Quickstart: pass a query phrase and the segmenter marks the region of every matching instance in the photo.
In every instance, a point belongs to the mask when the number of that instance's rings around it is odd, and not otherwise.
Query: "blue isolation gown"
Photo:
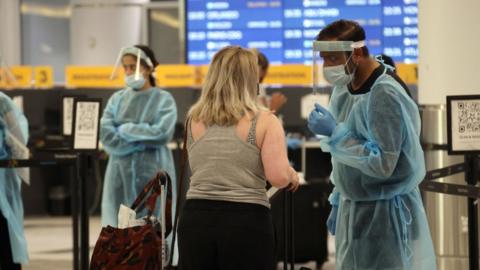
[[[420,132],[420,121],[418,107],[398,81],[385,72],[388,70],[381,65],[379,77],[375,78],[369,90],[362,94],[352,95],[346,87],[335,87],[330,103],[329,109],[337,120],[338,125],[330,137],[322,139],[320,143],[323,151],[331,153],[333,167],[332,178],[335,188],[331,197],[331,202],[339,206],[336,222],[336,269],[349,270],[393,270],[414,269],[431,270],[436,269],[435,256],[426,216],[418,187],[425,174],[424,156],[419,138]]]
[[[24,212],[21,194],[21,180],[15,169],[0,168],[0,209],[1,213],[7,221],[12,254],[14,263],[20,264],[24,264],[28,263],[28,258],[27,245],[24,233],[23,216]],[[14,136],[21,144],[26,145],[28,141],[28,123],[26,118],[9,97],[0,92],[0,159],[12,159],[11,147],[7,142],[7,136]]]
[[[173,201],[175,202],[176,194],[175,167],[171,150],[167,148],[167,144],[172,139],[177,118],[177,111],[176,104],[170,93],[154,87],[144,91],[137,91],[127,88],[115,93],[109,100],[102,117],[100,131],[100,139],[105,151],[110,155],[104,181],[102,204],[102,226],[110,225],[116,227],[118,222],[118,211],[121,203],[130,207],[147,182],[161,169],[165,170],[172,178]],[[158,216],[160,199],[158,201],[155,214]],[[171,210],[175,211],[175,205]]]

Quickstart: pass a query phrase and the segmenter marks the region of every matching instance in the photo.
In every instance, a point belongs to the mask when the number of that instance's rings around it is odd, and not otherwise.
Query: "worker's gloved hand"
[[[327,228],[329,232],[333,235],[335,235],[336,224],[336,220],[338,211],[338,206],[334,205],[332,205],[331,211],[327,220]]]
[[[302,140],[301,140],[297,138],[287,138],[287,145],[288,149],[293,149],[291,150],[299,149],[302,145]]]
[[[336,122],[334,118],[328,110],[317,103],[315,103],[315,108],[310,114],[308,120],[308,127],[313,133],[321,135],[330,136],[333,132],[336,126]]]

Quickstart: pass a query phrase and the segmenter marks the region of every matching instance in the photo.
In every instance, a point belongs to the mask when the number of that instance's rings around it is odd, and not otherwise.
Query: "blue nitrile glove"
[[[327,220],[327,228],[329,232],[333,235],[335,235],[336,224],[336,220],[338,211],[338,206],[334,205],[333,205],[331,209],[331,211]]]
[[[301,140],[297,138],[287,138],[287,146],[288,148],[293,150],[298,149],[300,148],[302,144],[302,140]]]
[[[308,127],[313,133],[321,135],[330,136],[333,132],[336,126],[336,122],[334,118],[328,110],[317,103],[315,103],[315,108],[310,114],[308,120]]]
[[[329,232],[333,235],[335,235],[337,214],[338,212],[338,207],[340,200],[340,194],[339,192],[334,190],[330,195],[328,199],[329,201],[332,206],[331,211],[327,220],[327,228]]]

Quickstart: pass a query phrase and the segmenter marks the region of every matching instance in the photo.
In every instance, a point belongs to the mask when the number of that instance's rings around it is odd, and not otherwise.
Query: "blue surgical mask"
[[[145,79],[142,75],[138,78],[140,79],[135,79],[135,74],[130,75],[126,76],[125,77],[125,81],[126,85],[136,91],[140,90],[144,85],[145,83]]]
[[[347,68],[346,66],[351,58],[351,56],[347,59],[346,64],[326,67],[323,68],[323,74],[326,81],[335,86],[342,86],[346,85],[351,82],[354,76],[356,69],[356,68],[352,71],[353,72],[347,73]]]

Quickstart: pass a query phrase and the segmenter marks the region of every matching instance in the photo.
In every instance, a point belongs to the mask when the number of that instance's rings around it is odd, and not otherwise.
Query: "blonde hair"
[[[199,100],[193,105],[188,114],[193,121],[200,121],[209,126],[214,124],[222,126],[229,126],[237,124],[240,119],[249,112],[257,113],[259,109],[257,102],[259,71],[257,56],[252,51],[236,46],[227,46],[219,51],[215,54],[209,67]]]

